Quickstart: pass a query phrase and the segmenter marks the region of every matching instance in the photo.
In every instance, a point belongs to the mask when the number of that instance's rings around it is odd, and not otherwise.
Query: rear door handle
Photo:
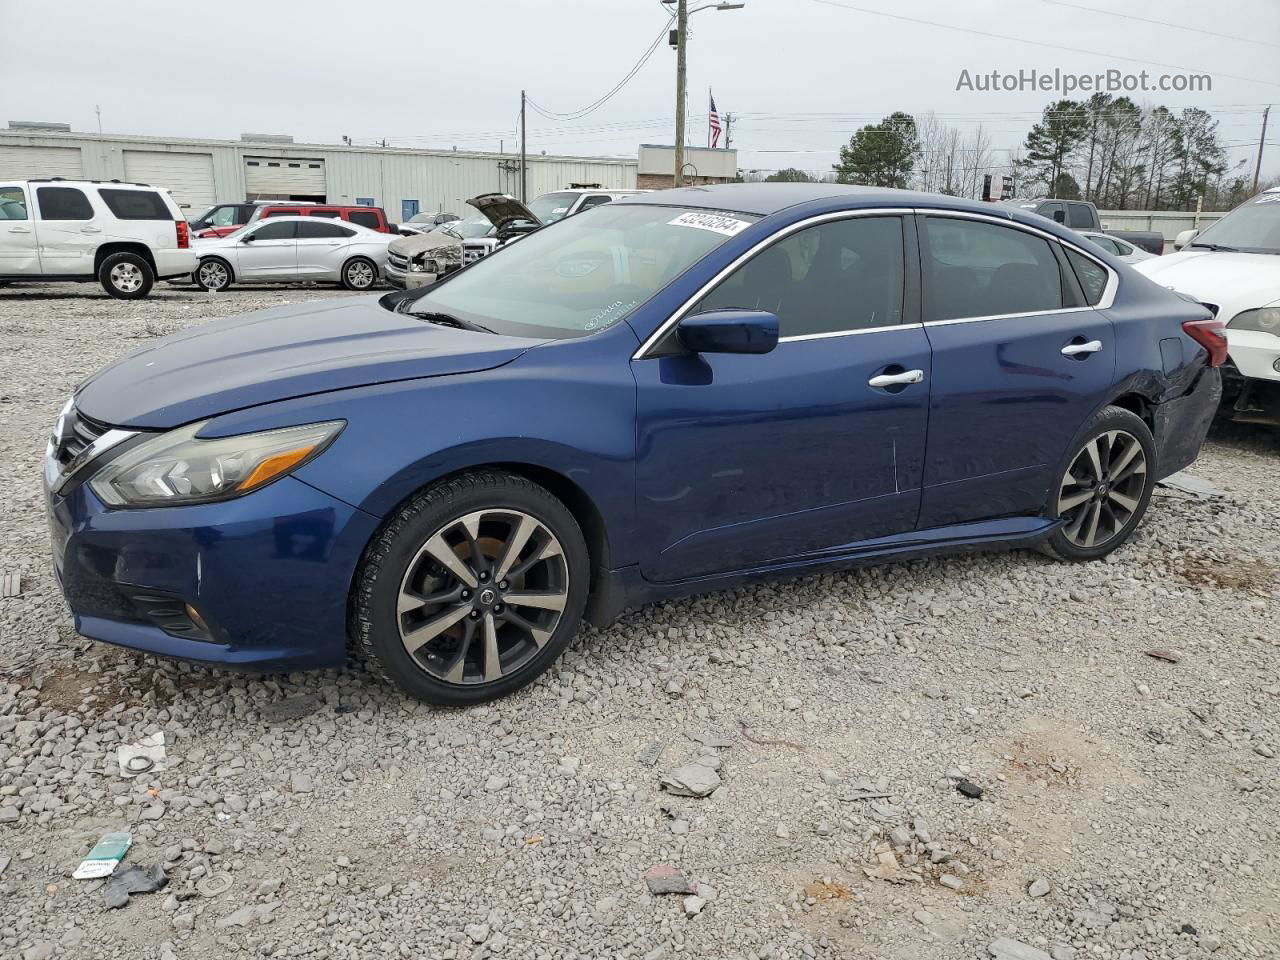
[[[924,378],[924,370],[916,369],[894,374],[883,374],[870,378],[867,385],[877,388],[882,388],[897,385],[916,384],[922,382]]]
[[[93,226],[86,226],[79,229],[82,233],[91,234],[98,233],[102,232],[100,228]]]
[[[1101,350],[1103,346],[1101,340],[1093,340],[1082,343],[1071,343],[1061,349],[1061,355],[1069,357],[1084,354],[1090,354],[1095,353]]]

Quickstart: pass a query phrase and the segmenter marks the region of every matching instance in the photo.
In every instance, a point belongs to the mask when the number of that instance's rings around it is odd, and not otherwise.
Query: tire
[[[345,263],[342,269],[341,278],[342,285],[345,289],[355,291],[367,291],[375,285],[379,277],[378,269],[373,262],[363,257],[354,257]]]
[[[351,635],[356,654],[376,673],[416,699],[441,706],[465,706],[500,698],[529,684],[552,664],[577,633],[589,590],[590,562],[582,532],[570,511],[547,490],[518,475],[486,470],[464,474],[428,487],[392,515],[367,548],[353,587]],[[506,552],[514,541],[519,545],[509,561]]]
[[[1083,561],[1103,558],[1127,541],[1140,523],[1148,507],[1155,484],[1156,452],[1153,437],[1147,424],[1133,412],[1110,405],[1093,416],[1073,441],[1071,452],[1049,497],[1048,516],[1059,518],[1064,517],[1068,520],[1040,545],[1042,551],[1058,560]]]
[[[195,284],[206,291],[217,292],[228,289],[234,280],[234,271],[228,262],[218,257],[209,257],[201,260],[191,278]]]
[[[154,271],[146,259],[135,253],[121,252],[108,255],[103,261],[98,270],[98,280],[109,295],[120,299],[131,300],[144,298],[151,292],[155,278]]]

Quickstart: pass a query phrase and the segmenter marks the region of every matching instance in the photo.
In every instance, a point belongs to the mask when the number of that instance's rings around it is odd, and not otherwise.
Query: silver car
[[[1077,231],[1095,246],[1125,262],[1130,264],[1152,259],[1154,255],[1123,240],[1098,232],[1081,230]]]
[[[385,273],[388,243],[397,238],[395,234],[381,233],[349,222],[308,216],[280,216],[250,224],[223,238],[196,240],[192,245],[199,262],[192,278],[197,285],[208,291],[224,290],[236,283],[314,281],[339,283],[349,290],[363,291],[372,287]]]

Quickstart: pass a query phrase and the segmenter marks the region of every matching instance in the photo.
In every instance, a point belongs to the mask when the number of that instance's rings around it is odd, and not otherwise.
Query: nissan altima
[[[1222,327],[1201,304],[1160,287],[1063,227],[1017,210],[910,192],[813,184],[743,184],[661,191],[603,205],[529,235],[422,291],[299,304],[226,319],[157,340],[105,368],[79,387],[54,426],[44,467],[56,571],[83,636],[186,659],[275,670],[340,665],[351,650],[411,695],[440,705],[482,702],[528,685],[564,651],[583,619],[604,625],[629,606],[775,576],[959,549],[1032,546],[1064,561],[1096,561],[1122,545],[1140,524],[1156,481],[1195,460],[1221,391]]]

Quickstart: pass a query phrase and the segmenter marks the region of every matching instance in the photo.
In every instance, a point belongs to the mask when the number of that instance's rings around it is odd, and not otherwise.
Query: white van
[[[156,280],[190,275],[197,266],[187,223],[167,191],[141,184],[112,181],[76,181],[53,178],[0,182],[0,285],[24,281],[97,281],[114,297],[133,300],[147,296]]]

